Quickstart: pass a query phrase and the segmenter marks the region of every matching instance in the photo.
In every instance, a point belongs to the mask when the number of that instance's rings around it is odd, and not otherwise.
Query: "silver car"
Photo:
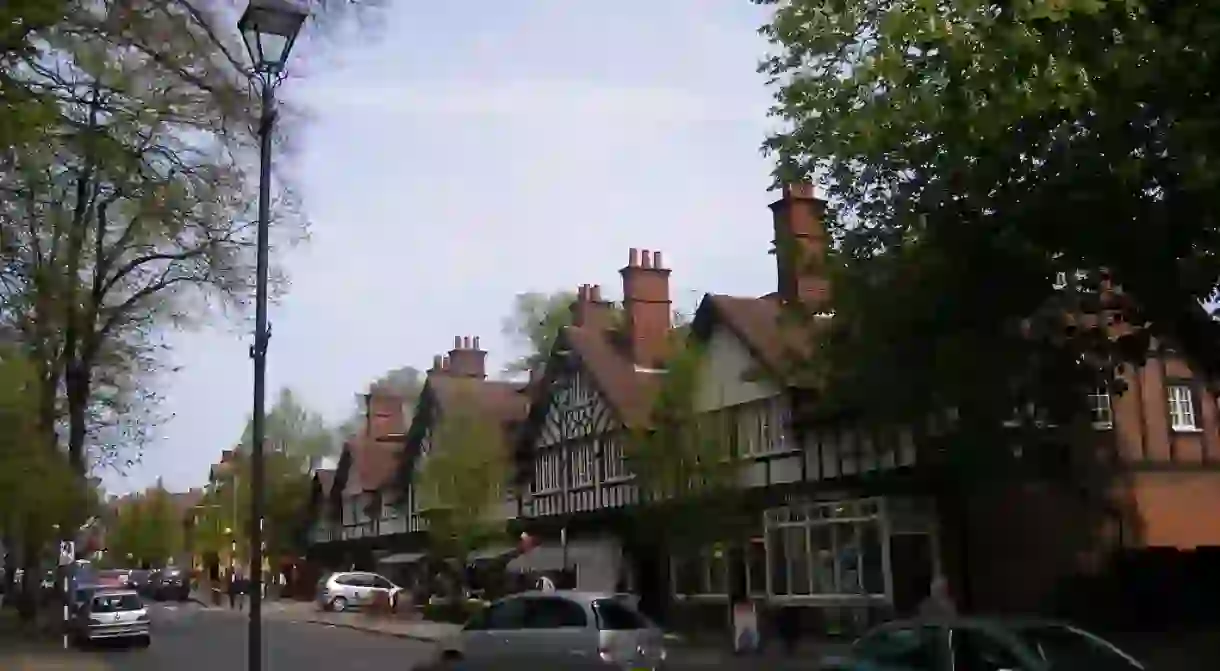
[[[625,671],[650,671],[663,668],[667,656],[662,631],[623,597],[604,593],[568,591],[524,592],[501,599],[471,619],[454,639],[442,643],[441,668],[462,669],[550,668],[563,669],[621,669]]]
[[[78,607],[73,623],[73,633],[78,643],[87,643],[104,639],[128,639],[145,648],[151,641],[151,625],[147,608],[136,591],[125,589],[97,589]]]
[[[387,596],[391,605],[395,604],[402,589],[383,576],[369,572],[337,572],[324,577],[319,581],[316,599],[318,606],[324,610],[339,612],[352,608],[359,608],[371,605],[379,593]]]

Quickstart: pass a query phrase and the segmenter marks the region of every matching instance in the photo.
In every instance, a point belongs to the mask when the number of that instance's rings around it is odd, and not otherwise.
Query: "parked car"
[[[186,601],[190,594],[190,576],[185,570],[177,567],[165,567],[155,571],[150,575],[148,590],[156,600],[161,601],[167,600]]]
[[[876,628],[857,641],[845,657],[823,659],[821,668],[833,671],[883,671],[894,669],[905,671],[1096,671],[1144,671],[1144,666],[1133,657],[1099,636],[1068,624],[1048,620],[960,617],[941,619],[918,619],[891,622]]]
[[[85,644],[104,639],[128,639],[142,647],[148,646],[151,642],[151,625],[146,607],[139,595],[134,590],[101,588],[95,591],[78,607],[72,622],[72,633],[78,644]]]
[[[151,597],[150,586],[150,578],[153,572],[149,570],[139,569],[131,571],[128,577],[128,586],[139,593],[144,597]]]
[[[126,587],[129,583],[130,569],[105,569],[96,572],[96,580],[97,584]]]
[[[378,574],[369,572],[336,572],[323,577],[319,582],[315,601],[321,609],[341,612],[350,608],[359,608],[371,605],[380,593],[387,595],[391,605],[396,604],[399,593],[404,590],[388,579]]]
[[[462,669],[537,668],[651,670],[662,668],[667,658],[663,632],[627,600],[613,594],[575,591],[533,591],[505,597],[475,615],[453,639],[442,642],[441,668]]]

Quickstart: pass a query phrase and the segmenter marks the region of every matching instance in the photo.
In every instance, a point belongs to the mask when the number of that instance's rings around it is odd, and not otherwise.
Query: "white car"
[[[369,572],[337,572],[322,578],[319,582],[315,601],[322,610],[342,612],[350,608],[366,607],[373,604],[378,594],[386,594],[392,607],[396,604],[398,596],[403,590],[384,576]]]
[[[141,647],[147,647],[151,642],[151,624],[147,608],[136,591],[124,589],[97,589],[78,607],[73,623],[73,634],[78,643],[84,644],[104,639],[124,639],[132,641]]]

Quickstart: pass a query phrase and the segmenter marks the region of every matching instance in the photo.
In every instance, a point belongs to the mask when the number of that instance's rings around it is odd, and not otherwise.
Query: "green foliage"
[[[1150,338],[1171,342],[1208,373],[1220,370],[1217,323],[1199,305],[1214,300],[1220,275],[1214,208],[1219,189],[1215,50],[1199,48],[1220,36],[1216,3],[1171,4],[1118,0],[1007,3],[970,0],[932,3],[915,0],[757,0],[777,9],[763,32],[776,50],[761,66],[777,88],[774,116],[785,123],[764,145],[777,159],[779,181],[819,180],[828,197],[827,224],[837,245],[833,270],[835,319],[816,344],[829,410],[880,411],[904,423],[955,407],[961,428],[977,437],[998,434],[1001,420],[1029,404],[1068,432],[1080,425],[1085,392],[1101,383],[1124,388],[1114,374],[1145,359]],[[1077,268],[1085,271],[1071,287],[1054,288],[1058,272],[1074,279]],[[886,403],[863,402],[884,393]]]
[[[304,405],[290,388],[282,388],[274,403],[266,414],[265,429],[265,444],[271,449],[278,450],[307,465],[315,459],[336,453],[336,442],[323,416]],[[252,426],[248,420],[240,442],[245,445],[251,444]]]
[[[429,523],[429,537],[442,555],[464,559],[469,552],[507,537],[506,521],[498,518],[499,508],[505,500],[509,483],[509,454],[503,427],[487,415],[474,398],[459,398],[446,404],[433,431],[430,451],[419,458],[414,481],[414,489]]]
[[[184,559],[184,512],[175,503],[172,496],[159,482],[155,487],[118,502],[114,509],[107,533],[107,562],[113,565],[127,568],[147,566],[160,567]]]
[[[642,520],[672,541],[695,546],[732,537],[740,520],[738,489],[739,463],[735,457],[733,446],[734,427],[726,414],[701,412],[696,405],[706,364],[706,351],[699,342],[675,336],[675,342],[667,362],[665,376],[654,400],[649,426],[633,430],[626,446],[625,460],[647,505],[641,508]]]
[[[540,368],[544,364],[554,342],[561,330],[572,323],[573,316],[570,308],[577,295],[571,292],[561,291],[553,293],[528,292],[517,294],[510,312],[502,321],[502,333],[521,350],[525,353],[507,364],[504,371],[511,373],[518,373]]]
[[[86,504],[84,489],[76,486],[76,480],[64,456],[46,443],[43,433],[39,430],[35,398],[30,392],[37,384],[34,370],[27,360],[10,351],[0,355],[0,533],[8,537],[47,540],[53,537],[54,525],[68,526],[80,523],[79,514]]]

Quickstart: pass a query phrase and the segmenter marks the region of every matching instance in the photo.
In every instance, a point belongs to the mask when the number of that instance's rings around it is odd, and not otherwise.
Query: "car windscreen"
[[[629,605],[618,599],[598,599],[593,604],[599,630],[608,631],[634,630],[650,628],[650,623],[647,618]]]
[[[138,610],[144,607],[138,596],[130,593],[124,594],[104,594],[94,596],[91,605],[91,613],[113,613]]]
[[[1039,625],[1019,628],[1015,633],[1034,653],[1054,668],[1079,668],[1094,671],[1135,671],[1141,668],[1109,644],[1093,636],[1067,626],[1057,625]]]

